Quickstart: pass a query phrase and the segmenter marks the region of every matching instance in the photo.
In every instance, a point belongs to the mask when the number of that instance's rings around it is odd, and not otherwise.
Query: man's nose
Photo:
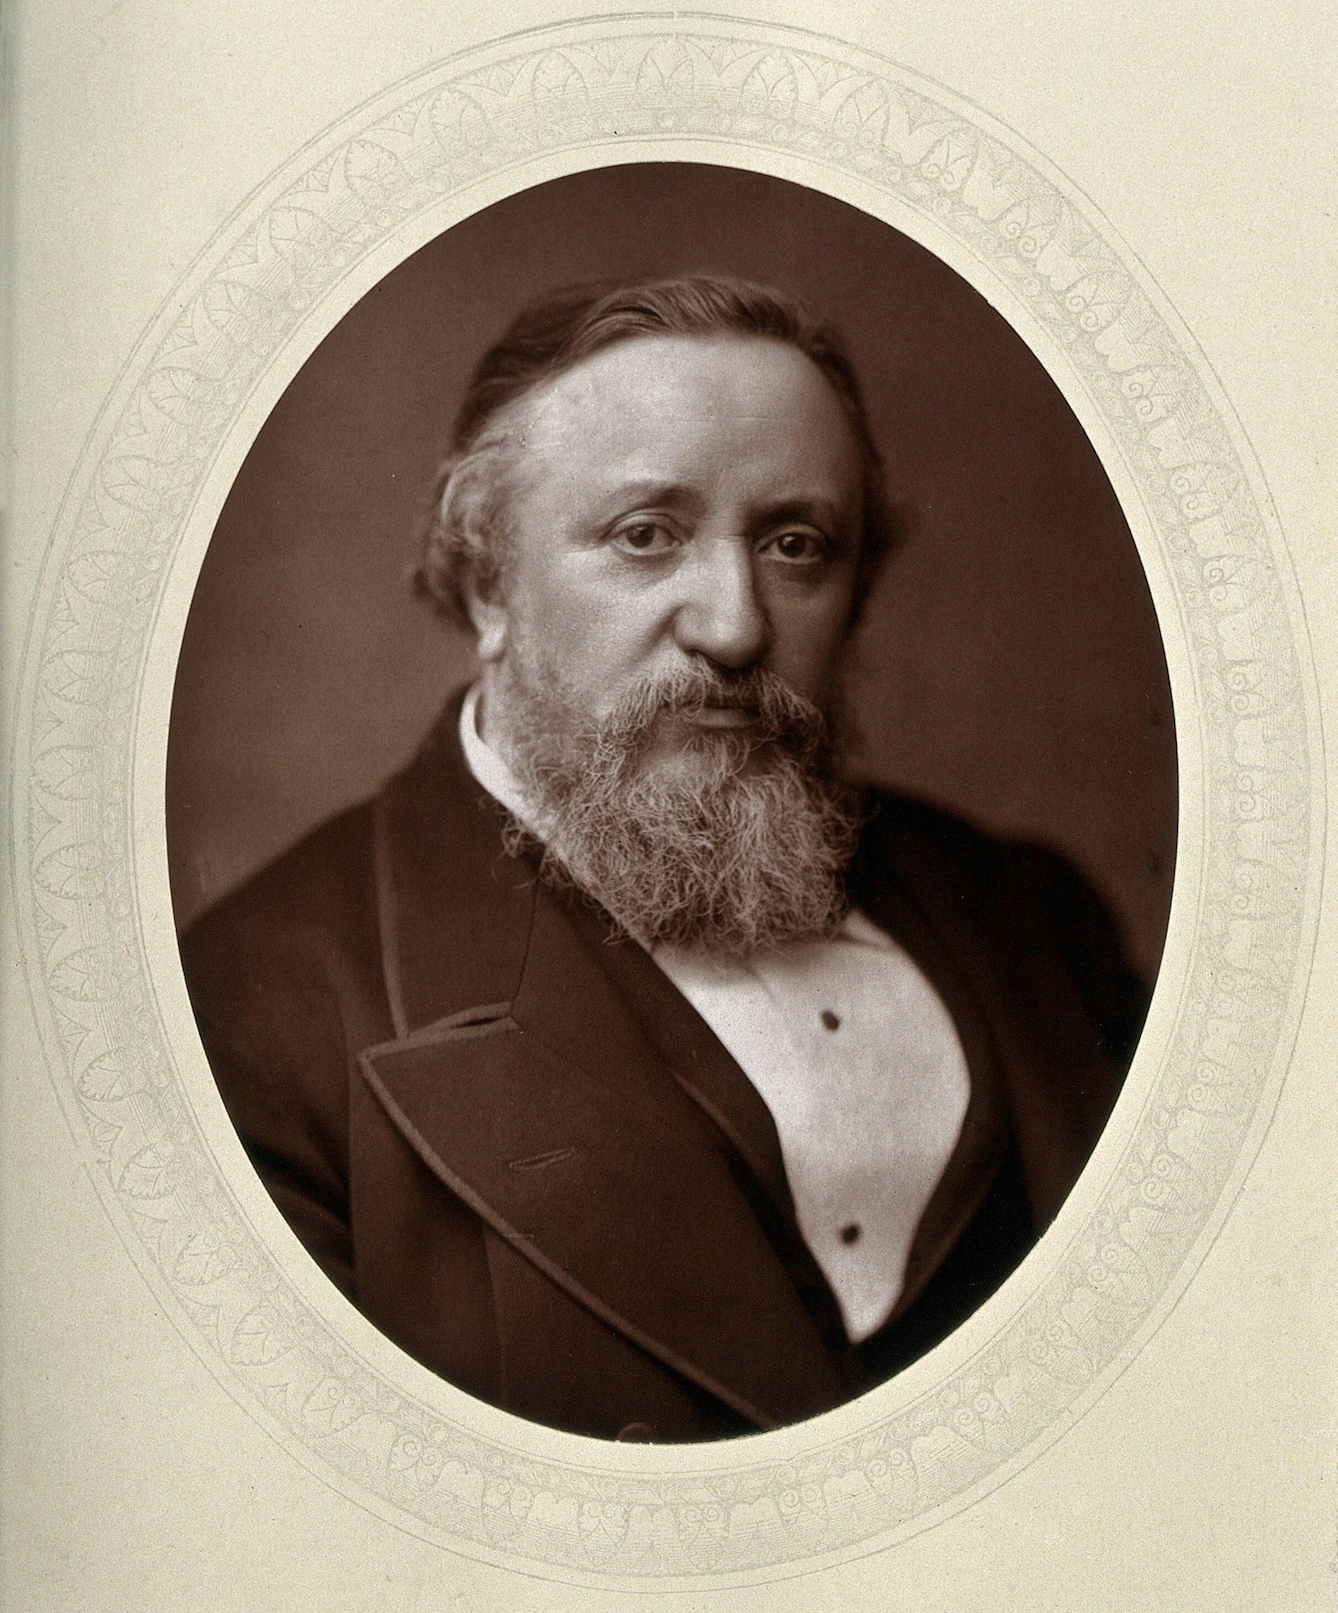
[[[722,666],[743,669],[759,661],[771,643],[771,625],[759,597],[752,544],[739,538],[697,538],[691,561],[682,574],[688,589],[676,615],[674,629],[676,642],[683,650],[705,656]]]

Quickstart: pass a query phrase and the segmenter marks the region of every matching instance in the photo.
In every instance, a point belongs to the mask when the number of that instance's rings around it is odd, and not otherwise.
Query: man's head
[[[423,590],[474,627],[482,669],[482,732],[517,772],[541,820],[550,866],[594,894],[638,938],[741,950],[829,930],[841,916],[840,869],[849,848],[849,823],[829,774],[825,729],[836,668],[861,597],[890,537],[878,460],[853,374],[831,333],[773,291],[696,276],[629,287],[577,289],[527,312],[482,361],[460,415],[419,573]]]

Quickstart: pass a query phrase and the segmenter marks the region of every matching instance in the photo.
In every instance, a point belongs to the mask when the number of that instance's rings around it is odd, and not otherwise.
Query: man
[[[1103,909],[1067,866],[1040,850],[999,843],[928,807],[856,790],[838,771],[841,653],[894,529],[855,375],[832,334],[774,291],[706,276],[569,291],[525,312],[481,363],[461,410],[427,531],[419,588],[476,634],[480,676],[381,795],[320,828],[196,925],[183,944],[187,979],[219,1089],[264,1181],[304,1244],[360,1310],[415,1357],[466,1391],[531,1420],[609,1438],[692,1441],[774,1426],[819,1413],[885,1378],[947,1333],[1012,1270],[1063,1201],[1105,1120],[1141,1022],[1143,1002]]]

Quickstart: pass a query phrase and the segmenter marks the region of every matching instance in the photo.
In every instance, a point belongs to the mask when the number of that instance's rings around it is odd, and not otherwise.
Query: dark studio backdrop
[[[201,572],[182,647],[169,735],[167,823],[174,901],[181,926],[323,817],[372,791],[411,751],[450,688],[470,674],[470,648],[408,594],[425,494],[471,368],[521,304],[561,283],[595,277],[705,270],[757,279],[798,295],[839,324],[859,369],[894,499],[913,507],[914,532],[879,582],[861,631],[856,702],[863,769],[881,783],[930,799],[993,830],[1038,840],[1064,852],[1099,887],[1123,923],[1133,961],[1151,979],[1164,941],[1175,845],[1176,765],[1168,678],[1149,592],[1129,531],[1096,455],[1055,385],[1011,327],[942,262],[884,224],[819,192],[744,171],[688,164],[644,164],[577,174],[510,197],[443,234],[386,277],[343,319],[294,379],[255,442],[228,497]]]

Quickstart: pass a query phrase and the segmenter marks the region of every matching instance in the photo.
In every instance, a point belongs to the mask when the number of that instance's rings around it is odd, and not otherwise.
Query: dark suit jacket
[[[1037,849],[999,843],[924,805],[878,797],[850,874],[854,900],[909,951],[936,986],[958,1026],[973,1085],[962,1137],[916,1234],[903,1299],[883,1332],[855,1350],[846,1345],[832,1295],[798,1233],[775,1129],[765,1104],[705,1023],[637,945],[614,939],[600,910],[541,885],[531,864],[503,853],[500,810],[468,774],[458,747],[456,700],[412,763],[374,800],[335,817],[213,909],[185,935],[182,958],[202,1036],[225,1103],[264,1182],[305,1246],[362,1312],[411,1355],[464,1390],[528,1419],[599,1436],[691,1441],[784,1424],[825,1410],[899,1369],[967,1316],[1020,1259],[1070,1190],[1108,1113],[1142,1019],[1143,992],[1123,966],[1107,913],[1067,865]]]

